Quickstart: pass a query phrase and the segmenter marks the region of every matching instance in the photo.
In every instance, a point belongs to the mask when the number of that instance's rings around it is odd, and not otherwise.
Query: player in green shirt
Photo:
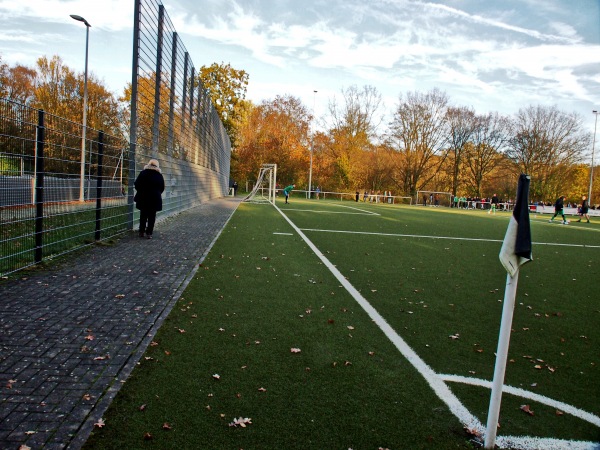
[[[293,184],[288,186],[285,188],[284,188],[283,192],[285,196],[285,204],[289,204],[288,199],[291,192],[295,187],[295,184]]]

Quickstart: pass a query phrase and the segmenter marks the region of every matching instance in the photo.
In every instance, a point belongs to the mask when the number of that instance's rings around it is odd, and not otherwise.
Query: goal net
[[[244,202],[257,203],[268,203],[275,204],[276,179],[277,165],[275,164],[263,164],[260,170],[255,184],[251,192],[245,197]]]
[[[448,207],[451,206],[452,200],[452,193],[447,192],[433,191],[417,191],[417,195],[415,205],[436,206],[444,206]]]

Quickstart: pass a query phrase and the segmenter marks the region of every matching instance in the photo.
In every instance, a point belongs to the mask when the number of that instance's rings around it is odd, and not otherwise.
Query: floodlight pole
[[[317,90],[313,90],[313,116],[311,122],[311,128],[310,161],[309,175],[308,192],[308,198],[312,198],[312,176],[313,162],[314,140],[314,129],[313,125],[315,112],[315,106],[316,96]]]
[[[593,114],[595,114],[595,123],[593,140],[592,153],[590,171],[590,178],[588,196],[588,205],[591,206],[592,204],[592,193],[593,179],[594,157],[595,149],[596,131],[597,127],[598,111],[596,110],[592,110]]]
[[[85,191],[84,187],[85,183],[85,165],[86,143],[87,117],[88,85],[87,87],[88,69],[88,60],[89,38],[89,29],[91,26],[84,18],[78,15],[69,15],[73,19],[84,23],[86,27],[86,36],[85,59],[84,84],[83,114],[82,131],[81,153],[80,172],[80,189],[79,198],[80,202],[85,202]]]

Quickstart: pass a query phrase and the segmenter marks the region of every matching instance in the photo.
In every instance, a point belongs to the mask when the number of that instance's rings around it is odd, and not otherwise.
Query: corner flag
[[[517,191],[517,197],[515,207],[507,229],[499,257],[502,264],[509,274],[514,277],[520,266],[532,260],[532,253],[531,236],[529,216],[529,193],[530,177],[521,173],[519,180]]]
[[[510,339],[511,327],[515,304],[516,293],[520,266],[532,260],[532,251],[531,234],[529,218],[529,204],[528,200],[530,177],[521,173],[518,184],[516,204],[506,232],[505,238],[499,256],[501,262],[507,272],[507,277],[496,357],[484,445],[485,449],[494,449],[498,424],[503,386]]]

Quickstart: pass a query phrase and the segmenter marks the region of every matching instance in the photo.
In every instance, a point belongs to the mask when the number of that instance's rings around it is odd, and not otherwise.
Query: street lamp
[[[595,114],[595,123],[593,141],[592,154],[590,172],[590,177],[588,197],[588,205],[592,205],[591,201],[592,195],[593,177],[594,157],[595,149],[596,131],[598,115],[598,111],[596,110],[592,110],[593,114]]]
[[[87,85],[88,71],[88,58],[89,36],[89,29],[91,26],[84,18],[78,15],[69,15],[73,19],[84,23],[86,27],[86,40],[85,61],[84,84],[83,116],[83,120],[82,125],[83,125],[81,149],[80,179],[80,189],[79,198],[80,202],[85,201],[84,180],[85,182],[85,154],[86,140],[87,118],[87,105],[88,89]]]
[[[316,96],[317,90],[313,90],[313,117],[311,123],[311,140],[310,159],[309,182],[308,198],[312,198],[312,173],[313,162],[314,140],[314,132],[313,125],[315,113],[315,106]]]

